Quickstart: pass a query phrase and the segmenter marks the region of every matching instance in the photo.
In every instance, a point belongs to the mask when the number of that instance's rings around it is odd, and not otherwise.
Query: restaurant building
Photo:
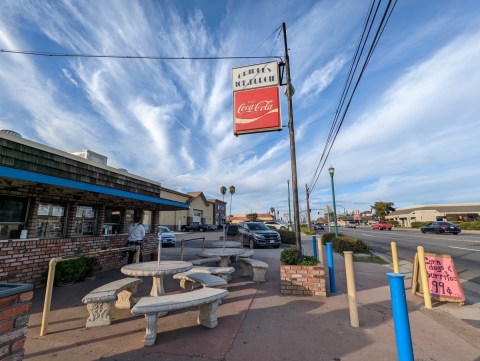
[[[42,283],[51,258],[71,256],[79,252],[94,252],[122,247],[126,244],[128,222],[136,216],[142,216],[147,233],[144,240],[143,255],[146,261],[157,247],[156,234],[161,214],[165,212],[189,210],[189,195],[163,188],[160,183],[108,166],[106,157],[90,151],[84,151],[79,155],[70,154],[23,138],[14,132],[0,131],[0,282]],[[120,252],[104,252],[99,258],[103,271],[124,265],[125,260]]]

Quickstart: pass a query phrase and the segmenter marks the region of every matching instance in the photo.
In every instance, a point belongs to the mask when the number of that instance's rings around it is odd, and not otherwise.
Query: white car
[[[272,227],[276,229],[285,230],[287,229],[287,226],[276,221],[266,221],[263,223],[269,227]]]
[[[176,237],[173,233],[168,227],[164,226],[159,226],[158,228],[157,239],[159,242],[161,238],[162,244],[162,248],[165,244],[165,246],[169,246],[174,247],[176,243]]]

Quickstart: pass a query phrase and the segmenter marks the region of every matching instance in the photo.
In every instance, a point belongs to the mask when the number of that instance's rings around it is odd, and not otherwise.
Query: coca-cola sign
[[[280,104],[279,99],[279,92],[277,86],[234,92],[234,135],[246,133],[261,132],[277,130],[281,130]]]

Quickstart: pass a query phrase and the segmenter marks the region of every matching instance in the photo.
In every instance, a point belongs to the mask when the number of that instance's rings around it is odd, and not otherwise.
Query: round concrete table
[[[214,241],[216,242],[212,242],[211,245],[212,247],[221,248],[225,247],[226,248],[239,248],[243,247],[243,246],[241,242],[231,241]]]
[[[221,259],[219,267],[228,267],[228,259],[232,256],[237,256],[241,255],[246,252],[246,250],[238,248],[214,248],[212,249],[205,249],[202,254],[209,257],[220,257]]]
[[[145,277],[149,276],[153,277],[153,282],[150,294],[152,296],[160,296],[165,294],[163,283],[163,279],[164,275],[176,274],[190,270],[193,266],[191,262],[165,260],[160,262],[156,261],[140,263],[127,264],[120,269],[123,274],[135,277]]]

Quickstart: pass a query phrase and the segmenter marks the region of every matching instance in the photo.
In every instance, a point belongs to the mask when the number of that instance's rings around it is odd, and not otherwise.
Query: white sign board
[[[243,90],[259,88],[271,86],[278,86],[280,81],[279,76],[279,68],[277,62],[269,62],[265,63],[252,65],[232,69],[232,87],[234,92]]]

